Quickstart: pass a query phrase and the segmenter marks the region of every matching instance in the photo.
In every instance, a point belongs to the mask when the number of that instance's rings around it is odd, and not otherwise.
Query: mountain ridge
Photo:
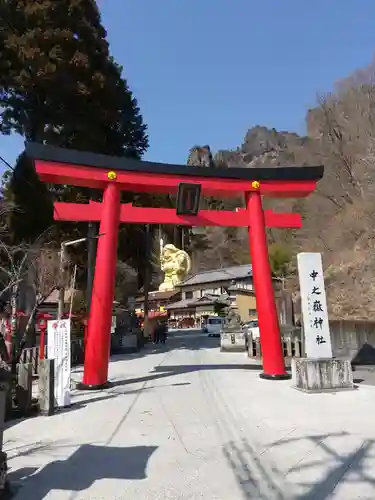
[[[368,202],[358,195],[352,181],[345,178],[345,172],[338,172],[331,158],[325,156],[324,150],[316,124],[312,125],[312,116],[319,115],[319,110],[310,110],[307,118],[309,135],[302,137],[290,132],[280,132],[259,125],[248,130],[241,146],[234,150],[220,150],[212,157],[214,163],[222,165],[224,162],[228,168],[239,166],[249,168],[257,167],[300,166],[324,164],[325,174],[312,195],[305,199],[264,199],[264,208],[271,208],[277,211],[289,211],[301,213],[304,226],[299,230],[277,229],[268,230],[269,242],[284,245],[292,250],[294,267],[297,253],[303,251],[316,251],[322,253],[326,278],[327,293],[331,317],[365,319],[375,314],[375,302],[372,298],[372,277],[375,271],[375,259],[371,254],[370,240],[375,240],[375,223],[368,224],[371,208]],[[220,265],[233,265],[249,262],[248,251],[248,237],[246,229],[226,228],[206,228],[207,247],[204,251],[204,259],[198,259],[198,270],[212,266],[212,262],[220,262]],[[290,279],[290,286],[298,296],[298,284],[295,277]]]

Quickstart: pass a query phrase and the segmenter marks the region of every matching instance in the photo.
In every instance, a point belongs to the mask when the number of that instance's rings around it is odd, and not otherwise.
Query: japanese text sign
[[[321,253],[299,253],[297,258],[301,298],[301,304],[305,341],[305,349],[307,358],[332,358],[332,351],[327,306]]]
[[[71,371],[71,324],[70,320],[66,319],[64,320],[55,320],[47,322],[47,350],[48,358],[55,360],[54,369],[55,367],[55,385],[54,390],[56,406],[59,407],[65,407],[70,405],[71,396],[70,393]]]
[[[178,189],[177,200],[177,204],[176,211],[177,215],[192,215],[194,216],[198,214],[200,201],[201,189],[201,185],[199,184],[180,183]]]

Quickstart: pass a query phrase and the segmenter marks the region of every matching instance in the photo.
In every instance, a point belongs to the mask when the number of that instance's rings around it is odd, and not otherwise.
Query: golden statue
[[[171,244],[163,245],[161,239],[160,246],[160,265],[161,269],[164,273],[164,281],[159,287],[159,291],[167,291],[172,290],[185,279],[191,268],[191,261],[189,255],[183,250],[181,250]]]

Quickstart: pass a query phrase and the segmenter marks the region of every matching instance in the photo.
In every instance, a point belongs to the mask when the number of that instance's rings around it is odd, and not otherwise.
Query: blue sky
[[[367,65],[372,59],[375,47],[375,2],[368,0],[317,0],[311,1],[281,0],[99,0],[113,55],[124,68],[124,75],[138,100],[145,120],[149,127],[150,147],[145,159],[181,163],[185,163],[190,146],[207,142],[214,149],[233,148],[240,145],[248,128],[258,124],[303,133],[305,129],[305,111],[314,105],[317,92],[330,90],[335,82],[359,67]],[[18,138],[5,138],[0,136],[0,154],[12,164],[22,148],[22,140]]]

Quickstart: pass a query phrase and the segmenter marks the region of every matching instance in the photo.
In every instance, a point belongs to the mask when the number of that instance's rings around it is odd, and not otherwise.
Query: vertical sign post
[[[56,406],[61,407],[65,407],[71,404],[70,384],[71,378],[71,321],[67,319],[63,320],[58,320],[48,321],[47,326],[47,354],[49,359],[54,359],[55,379],[55,384],[54,393]]]
[[[322,262],[322,258],[320,253],[299,253],[297,256],[298,269],[300,286],[303,325],[305,340],[305,347],[306,357],[315,359],[324,358],[332,358],[332,348],[329,327],[327,305]]]
[[[112,316],[111,325],[111,334],[114,334],[116,330],[117,322],[117,316]]]

